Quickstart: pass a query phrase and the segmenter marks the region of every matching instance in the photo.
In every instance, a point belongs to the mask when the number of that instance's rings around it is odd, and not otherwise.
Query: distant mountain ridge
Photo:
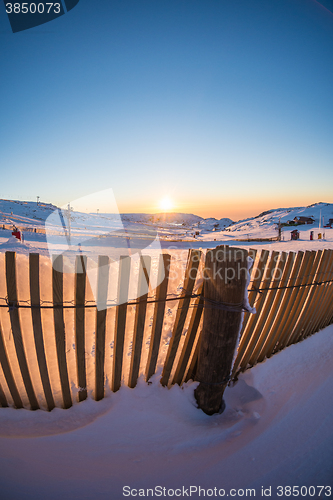
[[[218,232],[242,232],[247,234],[262,231],[266,232],[275,231],[279,221],[284,224],[296,217],[310,217],[314,219],[313,227],[324,226],[333,216],[333,203],[318,202],[304,207],[277,208],[265,211],[256,216],[234,222],[228,218],[217,219],[213,218],[205,218],[192,214],[173,212],[151,214],[137,213],[128,213],[120,214],[123,224],[132,223],[145,224],[149,226],[162,227],[166,230],[170,227],[170,230],[185,231],[191,230],[202,234],[216,232],[216,237]],[[13,200],[0,199],[0,225],[13,225],[29,227],[42,227],[51,213],[59,207],[49,203]],[[119,214],[89,214],[72,211],[71,216],[72,221],[84,227],[91,224],[95,227],[104,220],[106,225],[115,218],[119,218]]]
[[[217,219],[213,218],[205,218],[193,214],[189,214],[173,212],[166,212],[164,213],[149,214],[141,213],[126,213],[120,214],[123,221],[135,222],[144,224],[167,225],[176,225],[188,227],[197,226],[201,228],[205,228],[218,226],[221,230],[234,222],[228,218]],[[113,214],[98,214],[106,218]]]

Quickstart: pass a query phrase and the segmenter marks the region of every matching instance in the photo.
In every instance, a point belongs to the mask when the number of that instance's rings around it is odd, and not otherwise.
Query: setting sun
[[[171,210],[174,206],[174,204],[172,200],[168,197],[164,197],[160,202],[159,205],[160,209],[164,210],[162,211],[167,211]]]

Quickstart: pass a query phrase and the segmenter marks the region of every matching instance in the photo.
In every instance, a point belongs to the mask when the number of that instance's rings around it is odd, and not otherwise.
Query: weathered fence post
[[[241,326],[244,296],[248,273],[247,266],[248,251],[243,249],[224,246],[207,251],[204,273],[204,306],[203,327],[199,352],[196,380],[201,382],[194,392],[198,405],[206,414],[211,415],[225,409],[223,394],[230,377],[234,354]]]

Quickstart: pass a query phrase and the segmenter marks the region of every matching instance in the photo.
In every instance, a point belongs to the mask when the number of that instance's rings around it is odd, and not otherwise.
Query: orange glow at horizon
[[[297,197],[287,196],[283,197],[273,196],[270,198],[252,198],[238,200],[222,199],[217,200],[207,199],[201,199],[197,201],[188,199],[184,199],[182,203],[174,203],[169,209],[163,208],[161,204],[157,204],[148,206],[147,201],[136,203],[118,203],[120,213],[146,213],[151,214],[163,212],[168,212],[193,214],[206,218],[212,217],[217,219],[224,218],[229,218],[235,221],[248,218],[254,217],[265,211],[274,209],[301,206],[306,206],[320,201],[333,202],[329,200],[315,200],[311,197]]]

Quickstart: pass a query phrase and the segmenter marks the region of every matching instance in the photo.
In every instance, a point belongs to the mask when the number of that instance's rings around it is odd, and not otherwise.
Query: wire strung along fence
[[[151,292],[151,256],[141,256],[139,262],[136,300],[129,300],[129,291],[132,261],[129,257],[120,257],[117,280],[118,300],[110,305],[108,300],[109,274],[109,257],[103,256],[98,257],[97,280],[97,297],[92,301],[87,275],[87,257],[80,255],[76,257],[74,272],[70,275],[64,273],[62,256],[57,256],[57,266],[46,265],[37,254],[30,254],[26,272],[20,272],[15,252],[7,252],[0,262],[0,354],[0,403],[2,407],[13,406],[17,408],[46,409],[50,411],[55,407],[70,408],[75,401],[84,401],[90,393],[98,401],[109,391],[117,392],[122,383],[134,389],[140,376],[147,382],[158,372],[162,386],[169,386],[196,379],[202,319],[206,307],[232,311],[232,304],[211,302],[205,295],[205,257],[201,250],[190,250],[178,295],[170,293],[173,277],[173,257],[166,253],[159,257],[157,273],[159,285]],[[290,345],[300,341],[333,322],[333,250],[322,250],[291,253],[250,249],[249,254],[254,262],[249,272],[248,295],[237,349],[230,379],[236,381],[240,373]],[[256,308],[256,314],[250,312],[249,306]]]

